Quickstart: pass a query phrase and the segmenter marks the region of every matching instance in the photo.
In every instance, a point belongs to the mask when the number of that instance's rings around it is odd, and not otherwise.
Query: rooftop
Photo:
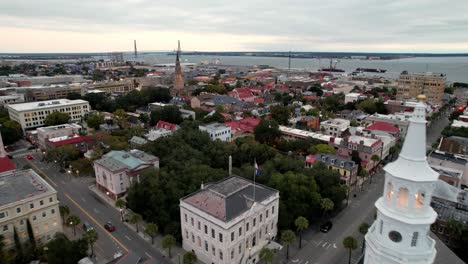
[[[129,151],[130,152],[124,151],[111,151],[103,156],[101,159],[94,161],[98,164],[112,171],[117,171],[122,169],[133,170],[137,169],[142,165],[146,167],[151,164],[151,162],[159,159],[155,156],[151,155],[139,150],[134,149]]]
[[[363,141],[364,146],[371,147],[372,147],[378,144],[381,140],[377,138],[364,137],[362,136],[352,135],[348,138],[348,142],[356,144],[360,144],[361,141]]]
[[[330,154],[316,154],[315,157],[317,161],[319,161],[323,162],[328,165],[332,165],[336,167],[341,167],[346,170],[351,170],[357,165],[354,161],[346,159],[347,158],[340,157],[336,155]]]
[[[34,171],[30,169],[31,170],[12,171],[0,174],[0,206],[2,206],[19,201],[43,194],[50,192],[56,192],[53,188]]]
[[[185,202],[225,222],[229,221],[240,215],[250,209],[254,204],[253,192],[255,187],[255,202],[260,203],[269,198],[278,194],[278,191],[259,184],[254,184],[250,181],[238,176],[233,176],[212,184],[208,184],[202,189],[182,199]]]
[[[345,119],[337,118],[333,119],[332,119],[321,122],[321,125],[327,124],[327,125],[344,126],[348,126],[350,125],[350,121]]]
[[[52,126],[37,128],[37,131],[40,132],[50,132],[55,131],[60,129],[69,128],[81,129],[82,127],[80,125],[72,123],[73,124],[64,124],[60,125]]]
[[[87,136],[73,135],[71,136],[64,136],[52,138],[49,138],[48,141],[52,144],[57,147],[66,145],[70,144],[74,144],[84,142],[89,142],[93,139]]]
[[[369,131],[376,130],[383,131],[391,133],[398,133],[399,131],[399,129],[393,125],[389,123],[385,122],[375,122],[375,123],[367,127],[366,130],[371,130]]]
[[[16,169],[16,167],[13,161],[7,157],[0,157],[0,173],[6,172],[8,171],[12,171]]]
[[[200,125],[199,127],[200,129],[213,130],[217,130],[230,128],[230,127],[224,124],[218,123],[214,122],[216,123],[212,123],[204,125]]]
[[[68,106],[82,104],[88,104],[88,102],[84,100],[79,99],[75,100],[63,99],[55,99],[57,100],[52,100],[37,102],[22,103],[16,104],[9,104],[7,107],[19,112],[24,111],[34,110],[41,109],[54,108],[62,106]]]

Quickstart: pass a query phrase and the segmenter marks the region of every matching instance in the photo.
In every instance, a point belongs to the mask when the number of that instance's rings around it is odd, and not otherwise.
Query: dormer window
[[[335,163],[335,159],[331,159],[331,164],[334,164]]]
[[[344,161],[341,161],[340,166],[343,167],[344,167]]]

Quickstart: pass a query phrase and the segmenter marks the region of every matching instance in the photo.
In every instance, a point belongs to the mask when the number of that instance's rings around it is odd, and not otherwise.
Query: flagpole
[[[253,202],[255,202],[255,194],[256,190],[254,189],[256,189],[255,185],[256,186],[255,182],[256,182],[257,166],[256,159],[254,159],[254,171],[253,186]]]

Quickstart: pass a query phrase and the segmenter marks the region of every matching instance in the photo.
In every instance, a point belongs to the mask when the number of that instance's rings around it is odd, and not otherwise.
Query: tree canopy
[[[70,115],[68,113],[60,112],[55,112],[48,114],[44,120],[44,125],[47,126],[51,126],[64,124],[68,123],[70,119]]]
[[[179,109],[177,106],[166,106],[162,108],[157,110],[152,111],[150,115],[150,125],[154,126],[160,120],[176,124],[180,124],[183,120]]]

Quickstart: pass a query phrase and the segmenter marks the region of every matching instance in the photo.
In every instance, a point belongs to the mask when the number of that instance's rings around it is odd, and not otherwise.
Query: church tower
[[[181,51],[180,44],[180,39],[178,42],[178,49],[176,54],[175,71],[175,75],[173,88],[172,95],[175,96],[181,96],[186,95],[184,87],[184,81],[182,73],[182,71],[180,63],[180,55]]]
[[[426,106],[422,101],[426,98],[421,95],[413,113],[402,150],[397,160],[385,166],[385,182],[383,196],[376,201],[377,217],[365,237],[366,243],[365,264],[398,264],[426,264],[433,263],[436,255],[435,241],[429,237],[430,226],[436,219],[437,215],[430,205],[432,194],[439,175],[431,169],[426,158]]]

